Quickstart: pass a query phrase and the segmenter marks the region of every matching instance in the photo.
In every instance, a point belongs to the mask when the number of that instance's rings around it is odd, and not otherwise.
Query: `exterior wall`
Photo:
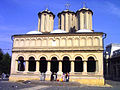
[[[74,28],[75,30],[75,18],[76,18],[74,13],[70,13],[66,12],[67,13],[62,13],[58,16],[59,20],[59,25],[58,26],[61,30],[65,30],[67,32],[72,32],[70,30]]]
[[[92,30],[92,12],[88,11],[80,11],[76,13],[76,17],[78,18],[76,18],[78,22],[77,23],[76,27],[79,28],[77,30],[83,29],[87,29]]]
[[[56,49],[62,49],[60,50],[65,49],[60,47],[64,47],[70,50],[70,49],[72,49],[67,47],[80,48],[78,49],[83,48],[87,50],[96,48],[96,50],[99,48],[101,48],[102,51],[102,35],[91,35],[93,36],[87,35],[72,34],[70,35],[64,35],[60,34],[62,35],[48,35],[50,36],[45,35],[33,36],[35,37],[31,36],[20,36],[19,38],[19,36],[14,39],[14,43],[13,48],[20,48],[21,46],[21,49],[24,48],[22,49],[26,48],[24,49],[31,48],[41,49],[43,50],[48,48],[51,49],[49,48]]]
[[[11,75],[9,79],[10,81],[29,80],[38,80],[40,79],[39,74],[40,76],[39,67],[39,62],[41,57],[45,57],[48,62],[52,60],[51,59],[52,57],[56,57],[58,59],[59,63],[58,79],[59,78],[60,78],[62,73],[60,72],[62,67],[62,63],[60,63],[63,59],[64,56],[68,56],[71,62],[70,79],[70,81],[76,81],[82,84],[91,84],[104,85],[103,70],[103,51],[102,34],[98,34],[94,33],[90,34],[85,34],[81,33],[83,34],[61,34],[37,35],[30,35],[14,36],[14,40],[13,44],[11,68]],[[83,64],[83,72],[75,72],[74,69],[74,63],[75,59],[78,55],[79,56],[82,58]],[[87,72],[87,62],[89,57],[93,56],[96,62],[96,68],[95,72]],[[36,71],[33,72],[29,71],[28,70],[28,60],[32,55],[35,59],[36,63]],[[24,57],[25,63],[25,71],[18,71],[17,69],[18,65],[18,61],[17,61],[20,56]],[[48,74],[48,70],[50,70],[50,62],[47,67],[46,78],[46,80],[50,80],[50,71]],[[89,81],[90,79],[92,83],[88,83]],[[98,83],[95,83],[96,82]]]
[[[54,21],[54,16],[51,14],[43,13],[39,16],[38,21],[38,31],[41,31],[43,33],[47,33],[53,31]]]

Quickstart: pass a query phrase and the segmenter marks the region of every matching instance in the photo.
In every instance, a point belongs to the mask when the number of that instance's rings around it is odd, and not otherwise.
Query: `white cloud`
[[[116,5],[110,2],[106,2],[106,8],[110,13],[118,16],[119,18],[120,16],[120,7],[119,7]]]

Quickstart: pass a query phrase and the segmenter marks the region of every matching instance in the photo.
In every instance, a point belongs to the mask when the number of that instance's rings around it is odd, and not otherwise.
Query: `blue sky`
[[[96,32],[103,32],[107,34],[107,38],[105,40],[105,45],[112,43],[120,43],[120,39],[119,41],[120,35],[120,0],[0,0],[0,48],[5,49],[12,49],[12,44],[11,35],[18,34],[24,34],[28,32],[33,30],[37,30],[38,20],[38,12],[42,11],[46,9],[46,7],[56,15],[54,23],[54,29],[57,29],[58,27],[58,21],[57,14],[63,10],[65,10],[65,5],[68,1],[71,5],[69,9],[73,11],[77,11],[78,9],[82,8],[82,2],[85,1],[87,2],[87,7],[91,9],[93,12],[93,30]],[[2,50],[5,52],[9,52],[11,55],[11,50]]]

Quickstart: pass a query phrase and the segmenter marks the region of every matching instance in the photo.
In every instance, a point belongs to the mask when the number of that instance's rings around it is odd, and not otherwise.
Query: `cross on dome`
[[[70,6],[70,4],[68,3],[66,4],[65,5],[66,9],[69,10]]]
[[[81,2],[83,3],[83,8],[86,8],[86,2],[85,1]]]

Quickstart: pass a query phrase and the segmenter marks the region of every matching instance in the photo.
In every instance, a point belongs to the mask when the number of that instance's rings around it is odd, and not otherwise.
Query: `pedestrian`
[[[5,79],[5,75],[6,74],[2,73],[2,80]]]
[[[69,74],[67,72],[65,78],[67,83],[68,81],[69,83]]]

